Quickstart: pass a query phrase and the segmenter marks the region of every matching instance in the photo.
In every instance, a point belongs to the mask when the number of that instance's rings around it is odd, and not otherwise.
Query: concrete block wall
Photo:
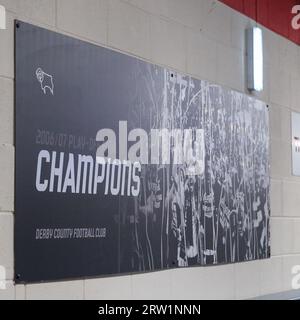
[[[14,267],[13,254],[14,189],[13,102],[13,79],[14,75],[13,52],[13,19],[17,18],[41,26],[126,53],[154,63],[247,93],[245,77],[245,28],[254,23],[250,20],[215,0],[0,0],[0,4],[7,8],[7,31],[0,30],[0,265],[6,266],[7,290],[0,290],[0,299],[127,299],[142,298],[157,299],[162,298],[173,299],[243,299],[292,289],[291,284],[292,278],[291,269],[293,265],[300,265],[300,178],[291,176],[291,110],[300,111],[300,47],[264,28],[265,71],[264,91],[256,96],[270,104],[271,149],[271,208],[272,212],[271,227],[272,258],[268,260],[206,268],[200,267],[109,278],[15,286],[13,282]]]

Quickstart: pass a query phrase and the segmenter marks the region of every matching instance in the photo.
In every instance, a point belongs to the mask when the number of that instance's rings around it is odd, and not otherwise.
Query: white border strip
[[[2,5],[0,5],[0,29],[4,30],[5,28],[6,30],[6,10],[4,6]]]

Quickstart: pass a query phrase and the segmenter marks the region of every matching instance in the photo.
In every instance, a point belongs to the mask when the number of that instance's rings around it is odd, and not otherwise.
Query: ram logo
[[[50,75],[46,73],[39,67],[36,71],[36,76],[41,86],[41,88],[44,94],[48,93],[47,92],[47,88],[51,93],[53,96],[54,94],[54,86],[53,77]]]
[[[294,137],[294,140],[295,152],[299,153],[300,151],[300,138],[298,137]]]

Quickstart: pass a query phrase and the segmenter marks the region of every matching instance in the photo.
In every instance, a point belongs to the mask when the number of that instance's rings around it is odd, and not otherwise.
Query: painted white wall
[[[291,110],[300,111],[300,47],[268,30],[263,29],[265,56],[265,90],[257,96],[270,105],[271,139],[271,207],[272,213],[271,228],[272,258],[268,260],[222,266],[183,269],[120,277],[43,284],[14,286],[12,279],[14,271],[13,249],[14,193],[13,98],[14,59],[13,38],[13,19],[19,19],[130,54],[151,62],[174,69],[201,79],[206,79],[242,92],[246,92],[245,59],[245,43],[244,36],[245,28],[253,23],[247,18],[218,2],[209,0],[0,0],[0,4],[5,6],[7,11],[7,30],[0,30],[0,265],[6,266],[7,290],[0,290],[0,299],[110,299],[161,299],[198,299],[247,298],[291,289],[292,276],[291,271],[292,266],[300,263],[300,178],[291,176],[291,159],[290,118]]]

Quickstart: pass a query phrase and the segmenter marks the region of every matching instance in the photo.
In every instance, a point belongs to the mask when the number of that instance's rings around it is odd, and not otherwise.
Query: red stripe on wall
[[[279,34],[300,45],[300,30],[296,30],[292,28],[291,22],[293,17],[292,11],[292,7],[295,5],[300,4],[300,0],[219,0],[222,2],[245,15],[256,21],[260,24]]]

